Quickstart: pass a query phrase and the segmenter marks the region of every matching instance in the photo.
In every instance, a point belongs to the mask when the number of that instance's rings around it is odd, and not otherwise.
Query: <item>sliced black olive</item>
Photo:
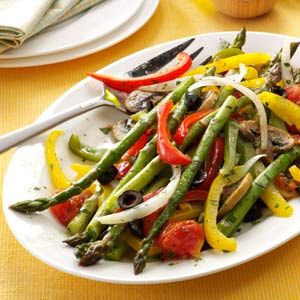
[[[108,184],[113,180],[114,180],[118,173],[118,171],[116,167],[114,166],[112,166],[105,172],[100,175],[97,179],[100,184],[104,185]]]
[[[187,92],[185,95],[187,101],[188,109],[191,110],[195,110],[199,107],[201,103],[201,99],[198,92],[194,91],[190,91],[192,92]]]
[[[144,235],[142,229],[143,223],[142,225],[142,220],[140,219],[141,220],[136,220],[129,223],[129,228],[132,233],[133,234],[137,236],[137,237],[144,238]]]
[[[256,202],[251,208],[246,215],[244,219],[244,222],[252,222],[258,220],[262,215],[262,210]]]
[[[118,203],[119,207],[125,210],[133,207],[143,202],[143,197],[141,193],[133,190],[127,190],[129,191],[125,191],[122,195],[120,195],[118,199]]]
[[[145,104],[146,108],[146,109],[148,112],[152,110],[154,106],[153,102],[151,100],[147,100]]]
[[[270,92],[274,93],[278,95],[283,96],[285,94],[285,90],[279,86],[275,85],[272,85],[270,89]]]
[[[198,187],[196,186],[200,184],[206,179],[207,175],[206,171],[204,169],[200,169],[196,175],[195,177],[192,185],[194,186],[192,187]]]
[[[266,208],[267,207],[265,203],[260,199],[258,199],[256,203],[260,208]]]

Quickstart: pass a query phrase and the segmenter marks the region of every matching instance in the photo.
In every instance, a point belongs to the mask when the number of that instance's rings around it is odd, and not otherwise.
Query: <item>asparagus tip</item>
[[[141,274],[144,269],[146,265],[146,259],[144,255],[141,253],[139,251],[134,259],[133,263],[134,273],[136,275]]]
[[[67,239],[62,241],[62,242],[67,244],[72,247],[76,247],[76,246],[90,241],[90,239],[87,233],[85,232],[77,234],[76,234]]]
[[[87,266],[96,264],[98,261],[104,257],[106,253],[105,248],[105,243],[101,240],[92,244],[82,256],[79,261],[79,265],[83,266]]]
[[[27,200],[18,202],[9,206],[9,208],[19,212],[25,213],[29,213],[41,210],[40,208],[44,206],[45,202],[45,198],[41,198],[33,201],[31,200]]]

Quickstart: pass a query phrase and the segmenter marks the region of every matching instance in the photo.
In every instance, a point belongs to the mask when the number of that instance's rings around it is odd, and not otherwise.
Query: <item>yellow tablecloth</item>
[[[111,299],[217,299],[279,299],[300,299],[300,237],[296,238],[278,249],[244,265],[213,275],[185,282],[160,285],[140,286],[115,285],[90,281],[65,274],[49,267],[27,253],[13,237],[6,224],[1,210],[0,219],[0,300],[66,299]],[[273,11],[265,16],[246,21],[229,18],[216,11],[209,0],[162,0],[153,18],[137,33],[114,47],[83,58],[68,62],[47,66],[17,69],[0,69],[0,133],[2,134],[31,122],[52,102],[65,91],[84,77],[86,71],[94,71],[112,62],[136,51],[159,43],[186,36],[202,33],[227,30],[239,30],[244,24],[248,30],[273,32],[294,35],[300,34],[300,0],[279,0]],[[11,153],[0,156],[0,180],[2,181]]]

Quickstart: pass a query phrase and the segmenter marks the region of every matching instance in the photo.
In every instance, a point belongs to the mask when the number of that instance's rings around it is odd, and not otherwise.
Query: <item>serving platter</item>
[[[31,140],[17,149],[10,163],[4,180],[3,195],[3,209],[8,224],[13,234],[24,247],[33,255],[56,269],[78,276],[95,280],[127,284],[139,284],[160,283],[184,280],[203,276],[221,271],[241,264],[264,254],[278,247],[299,234],[300,230],[300,199],[295,199],[290,202],[294,208],[294,214],[288,219],[267,215],[253,226],[248,226],[238,233],[237,239],[238,247],[236,252],[224,253],[211,250],[202,252],[201,261],[189,260],[175,261],[171,264],[167,262],[155,262],[149,263],[143,273],[137,276],[133,274],[132,262],[126,260],[119,262],[103,261],[91,267],[79,267],[72,253],[72,249],[61,242],[67,235],[66,229],[62,226],[47,212],[29,215],[20,214],[9,209],[9,205],[18,201],[47,195],[53,191],[45,163],[43,144],[47,133]],[[57,152],[62,161],[65,172],[71,177],[75,175],[70,168],[71,162],[82,162],[68,151],[67,142],[71,133],[79,134],[84,142],[90,144],[109,143],[107,136],[103,135],[98,128],[125,117],[120,113],[110,111],[107,107],[76,118],[58,127],[66,133],[57,145]],[[99,90],[99,83],[91,79],[87,78],[73,87],[52,104],[39,118],[40,119],[96,96]],[[181,39],[153,47],[128,56],[104,68],[98,72],[110,74],[122,74],[133,67],[182,41]],[[287,37],[285,36],[266,33],[248,32],[246,45],[244,49],[248,52],[266,52],[274,54],[280,49]],[[190,53],[202,45],[205,49],[193,64],[198,64],[208,56],[218,50],[220,39],[231,40],[237,32],[223,32],[195,36],[196,41],[186,50]],[[294,56],[293,62],[299,61],[299,53]]]

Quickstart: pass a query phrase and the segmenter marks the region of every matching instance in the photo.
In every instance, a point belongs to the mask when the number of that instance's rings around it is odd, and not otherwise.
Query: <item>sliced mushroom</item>
[[[210,109],[214,107],[216,103],[217,99],[217,95],[216,93],[212,91],[208,91],[208,92],[204,94],[204,98],[200,107],[199,110],[206,109]]]
[[[294,146],[294,140],[292,136],[288,133],[280,129],[268,125],[268,132],[269,140],[272,152],[277,154],[286,151],[290,149]],[[259,147],[260,141],[260,134],[259,127],[257,122],[252,120],[247,120],[249,121],[244,121],[240,123],[240,127],[241,133],[257,147]]]
[[[165,93],[154,93],[138,90],[136,90],[130,93],[125,101],[125,106],[128,111],[132,113],[135,113],[142,110],[146,110],[148,111],[150,110],[165,97]]]
[[[253,181],[253,179],[250,173],[247,173],[247,174],[240,182],[237,186],[234,186],[234,190],[227,198],[224,203],[221,207],[218,212],[218,218],[221,218],[229,212],[240,200],[247,192],[251,185]]]
[[[130,130],[134,125],[136,123],[131,119],[124,119],[126,120],[121,120],[116,123],[117,124],[112,125],[111,136],[116,142],[117,142],[123,139],[125,136]]]

